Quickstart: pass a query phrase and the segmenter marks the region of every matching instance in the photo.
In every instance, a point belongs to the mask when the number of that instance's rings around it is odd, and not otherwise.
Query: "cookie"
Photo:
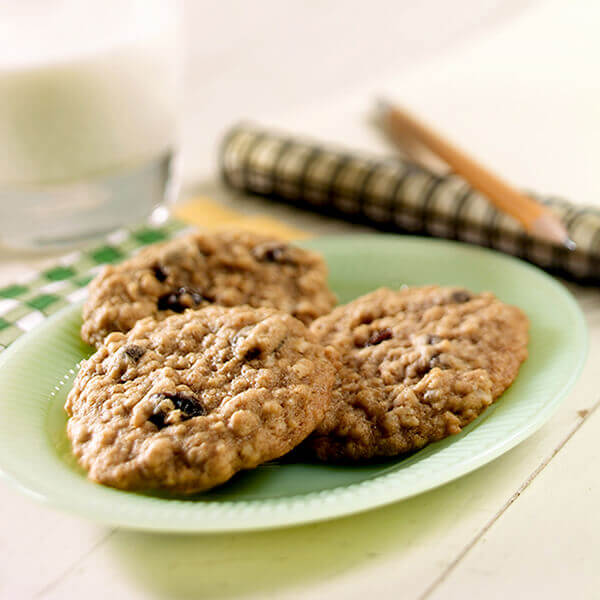
[[[456,433],[482,413],[513,381],[527,355],[527,318],[520,309],[502,303],[489,293],[474,294],[464,289],[430,286],[397,290],[381,289],[360,298],[315,321],[310,328],[322,343],[333,345],[341,354],[342,366],[338,371],[332,406],[322,423],[302,448],[325,461],[366,459],[377,456],[391,456],[416,450],[431,442]]]
[[[231,308],[213,306],[201,310],[185,312],[159,321],[149,318],[139,321],[129,333],[111,333],[100,348],[82,364],[64,408],[70,416],[67,429],[74,453],[93,481],[123,489],[167,489],[182,493],[198,492],[223,483],[240,470],[249,469],[286,453],[308,436],[322,419],[329,402],[334,378],[333,353],[319,345],[301,322],[288,314],[266,308],[255,309],[247,306]]]
[[[307,324],[317,317],[329,312],[335,303],[335,297],[326,285],[327,271],[325,263],[318,254],[274,239],[246,232],[225,232],[213,234],[195,233],[147,248],[134,257],[116,266],[106,266],[89,286],[89,295],[83,310],[82,338],[90,344],[99,345],[106,335],[114,331],[126,332],[132,328],[138,320],[148,316],[160,318],[213,303],[225,306],[250,305],[256,307],[272,307],[291,314]]]

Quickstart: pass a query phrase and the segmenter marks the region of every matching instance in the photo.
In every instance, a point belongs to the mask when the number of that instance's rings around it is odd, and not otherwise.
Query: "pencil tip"
[[[563,223],[559,220],[557,216],[547,210],[530,224],[530,229],[533,234],[547,241],[564,247],[571,251],[576,250],[576,243],[570,238],[567,230]]]

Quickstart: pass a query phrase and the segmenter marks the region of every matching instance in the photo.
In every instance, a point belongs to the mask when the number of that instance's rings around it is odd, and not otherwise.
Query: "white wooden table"
[[[0,481],[0,598],[53,598],[285,598],[595,598],[600,597],[600,515],[599,444],[600,420],[597,366],[600,356],[600,290],[570,285],[590,326],[590,356],[577,386],[549,423],[531,438],[486,467],[430,493],[366,514],[305,527],[241,535],[171,536],[126,532],[99,526],[40,506]],[[365,113],[373,96],[383,91],[404,101],[519,184],[590,203],[598,201],[597,161],[600,144],[599,4],[585,1],[540,2],[455,0],[451,3],[429,0],[422,3],[385,1],[275,2],[225,2],[209,8],[189,1],[187,24],[192,34],[183,148],[187,188],[202,191],[248,212],[267,210],[262,201],[233,198],[214,181],[214,148],[220,131],[238,117],[250,117],[298,131],[376,151],[387,149],[365,122]],[[355,231],[355,227],[269,205],[278,217],[314,231]],[[0,255],[0,284],[7,283],[24,270],[45,262]]]

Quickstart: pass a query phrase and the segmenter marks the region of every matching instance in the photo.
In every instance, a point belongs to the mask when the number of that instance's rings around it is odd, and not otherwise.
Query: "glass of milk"
[[[177,121],[181,72],[178,3],[165,0],[1,0],[0,5],[0,244],[20,248],[40,248],[73,244],[149,218],[158,219],[167,212],[159,207],[177,190],[174,163],[177,144]]]

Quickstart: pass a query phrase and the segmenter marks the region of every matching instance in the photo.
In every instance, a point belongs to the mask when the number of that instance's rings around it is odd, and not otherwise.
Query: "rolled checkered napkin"
[[[221,152],[221,166],[224,179],[233,188],[287,202],[304,209],[316,211],[390,231],[407,232],[460,240],[494,248],[530,261],[546,269],[571,278],[592,283],[600,283],[600,209],[578,206],[558,198],[531,195],[544,204],[551,207],[562,220],[577,245],[577,250],[571,251],[529,235],[517,221],[499,211],[483,196],[456,175],[438,176],[417,165],[399,158],[377,158],[323,146],[247,125],[237,125],[226,135]]]

